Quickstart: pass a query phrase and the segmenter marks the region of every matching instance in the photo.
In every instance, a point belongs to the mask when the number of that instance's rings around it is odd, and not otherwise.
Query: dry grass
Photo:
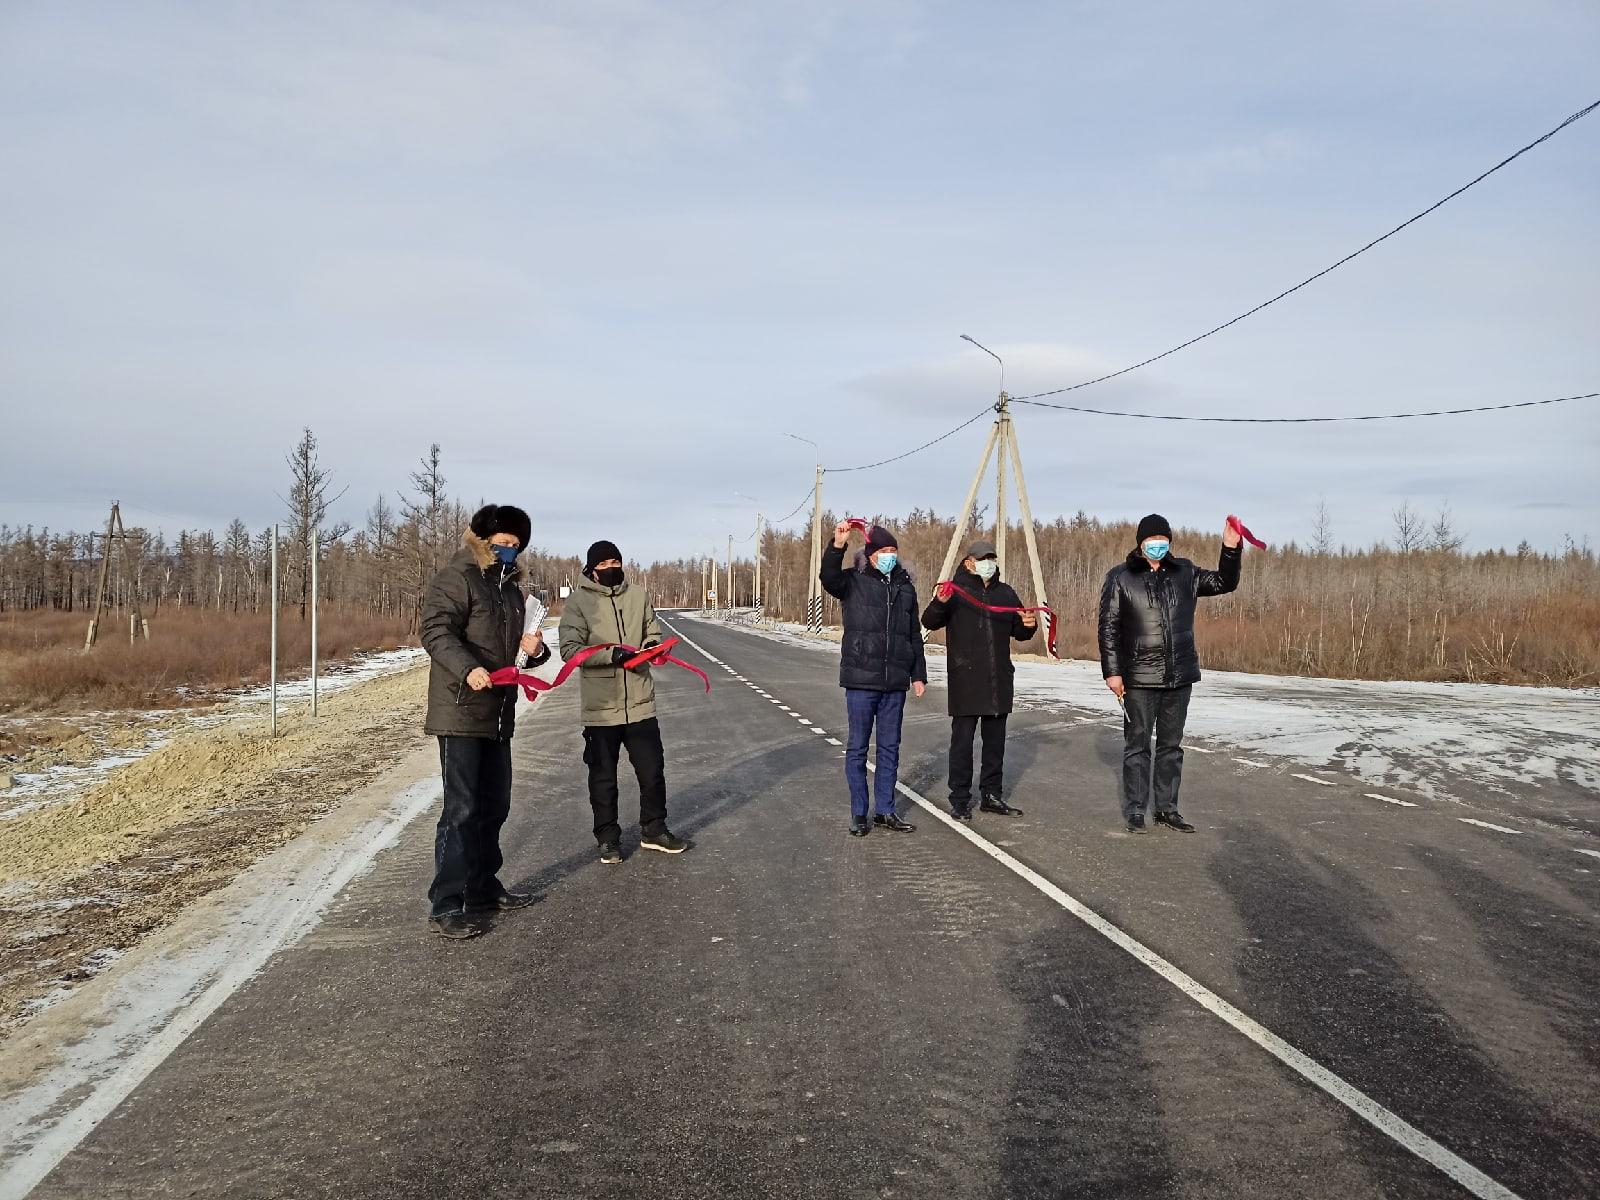
[[[152,708],[202,702],[223,691],[264,682],[269,677],[270,621],[266,615],[188,609],[168,609],[150,621],[150,640],[129,645],[126,614],[110,614],[102,623],[98,645],[88,653],[81,651],[88,621],[83,614],[42,611],[0,613],[0,711],[44,712],[88,708]],[[326,662],[359,652],[396,648],[416,642],[403,618],[337,609],[323,612],[319,626],[320,657]],[[290,615],[280,625],[279,672],[304,671],[310,660],[309,626]]]

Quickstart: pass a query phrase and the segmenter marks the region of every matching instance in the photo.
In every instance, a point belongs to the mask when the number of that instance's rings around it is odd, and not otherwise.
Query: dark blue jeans
[[[906,693],[846,688],[848,727],[848,741],[845,759],[845,773],[850,795],[852,816],[865,817],[870,809],[866,767],[869,742],[876,723],[877,741],[875,811],[886,816],[896,812],[895,791]]]

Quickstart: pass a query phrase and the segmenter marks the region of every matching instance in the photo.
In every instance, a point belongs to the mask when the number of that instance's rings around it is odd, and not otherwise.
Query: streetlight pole
[[[822,493],[824,469],[820,458],[820,446],[810,439],[789,433],[784,435],[794,440],[805,442],[814,448],[816,455],[813,504],[811,548],[806,609],[806,622],[808,630],[820,634],[822,607],[820,580],[820,562],[822,551]]]

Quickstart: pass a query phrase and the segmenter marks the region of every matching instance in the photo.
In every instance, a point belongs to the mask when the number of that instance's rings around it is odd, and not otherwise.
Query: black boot
[[[999,815],[1018,816],[1024,815],[1023,811],[1008,804],[1002,799],[999,792],[983,793],[980,804],[980,811]]]
[[[436,933],[441,937],[452,940],[467,940],[480,936],[486,932],[486,926],[463,912],[444,913],[430,918]]]
[[[1154,815],[1154,822],[1158,825],[1162,825],[1174,831],[1185,833],[1195,833],[1196,827],[1184,820],[1176,809],[1168,812],[1159,812]]]

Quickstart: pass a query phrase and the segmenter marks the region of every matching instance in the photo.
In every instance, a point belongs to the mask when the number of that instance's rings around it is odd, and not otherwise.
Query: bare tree
[[[287,499],[293,562],[291,569],[300,594],[300,610],[302,619],[307,615],[310,581],[310,565],[313,532],[321,532],[330,506],[344,494],[342,490],[333,496],[328,495],[332,482],[332,472],[320,465],[317,440],[310,427],[305,427],[300,440],[285,459],[291,471],[291,488]],[[349,525],[344,524],[321,535],[325,540],[336,540],[349,531]]]
[[[412,560],[415,601],[414,613],[419,617],[423,592],[428,582],[440,568],[443,550],[447,540],[447,524],[451,505],[445,490],[446,480],[441,471],[441,450],[438,443],[430,445],[428,456],[420,461],[420,468],[410,474],[413,493],[412,498],[400,497],[402,516],[413,531]]]
[[[1325,499],[1320,496],[1314,516],[1311,547],[1313,553],[1320,557],[1325,557],[1333,553],[1334,547],[1331,517]]]
[[[1402,555],[1409,555],[1421,549],[1424,545],[1426,533],[1425,523],[1420,513],[1411,507],[1408,500],[1393,512],[1393,520],[1396,548]]]

